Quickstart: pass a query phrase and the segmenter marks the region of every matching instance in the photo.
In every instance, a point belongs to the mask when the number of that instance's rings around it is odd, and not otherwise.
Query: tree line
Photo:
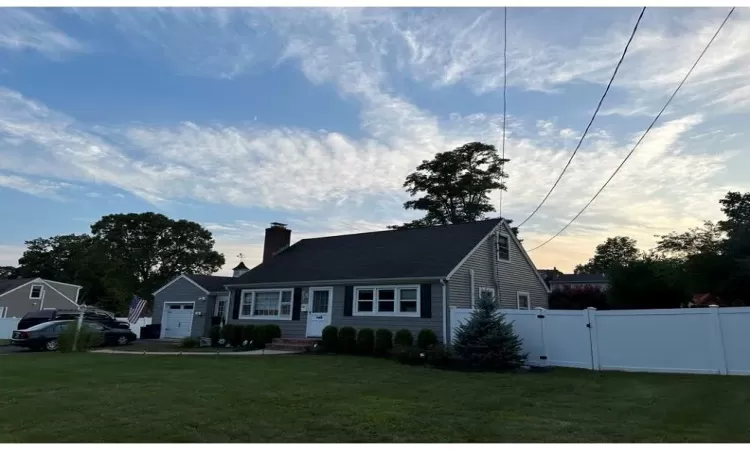
[[[725,218],[716,222],[704,221],[702,225],[685,231],[656,236],[658,240],[655,248],[645,251],[638,250],[635,239],[624,236],[611,237],[597,247],[594,255],[588,262],[576,266],[575,273],[596,273],[607,274],[609,279],[609,291],[604,295],[585,290],[552,293],[550,307],[580,308],[590,306],[601,308],[672,308],[686,306],[695,294],[710,294],[723,306],[750,306],[750,193],[728,192],[719,202]]]
[[[150,300],[154,291],[180,273],[212,274],[225,264],[224,256],[213,249],[215,243],[211,233],[199,224],[186,220],[173,220],[162,214],[146,212],[142,213],[116,214],[106,215],[90,226],[91,233],[61,235],[44,238],[40,237],[25,242],[26,248],[16,267],[0,267],[0,278],[23,278],[38,277],[82,286],[79,302],[100,307],[119,314],[126,313],[133,294]]]

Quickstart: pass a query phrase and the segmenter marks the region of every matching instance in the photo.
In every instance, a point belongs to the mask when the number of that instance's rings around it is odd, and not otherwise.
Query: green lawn
[[[0,346],[7,345],[11,344],[10,343],[10,340],[8,339],[0,339]]]
[[[451,372],[401,365],[391,361],[356,357],[301,355],[251,357],[229,356],[161,356],[86,354],[42,354],[19,356],[0,356],[0,441],[31,442],[562,442],[750,442],[750,377],[604,373],[559,369],[547,373],[504,374]]]

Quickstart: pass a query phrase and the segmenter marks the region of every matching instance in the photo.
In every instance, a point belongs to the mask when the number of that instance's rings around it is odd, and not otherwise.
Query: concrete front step
[[[303,345],[285,344],[273,343],[266,346],[266,349],[269,350],[277,351],[296,352],[301,353],[307,351],[307,349],[313,347],[310,345]]]

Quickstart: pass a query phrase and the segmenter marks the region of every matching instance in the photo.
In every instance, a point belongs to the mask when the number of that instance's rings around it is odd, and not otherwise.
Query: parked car
[[[35,325],[27,329],[13,331],[11,345],[29,348],[36,350],[41,350],[56,351],[59,347],[59,339],[60,335],[69,324],[74,323],[72,320],[54,320]],[[128,329],[118,328],[110,328],[98,322],[88,322],[84,321],[83,325],[91,328],[100,332],[102,336],[102,345],[126,345],[134,341],[137,337],[133,332]]]
[[[24,315],[17,325],[16,330],[22,330],[29,329],[35,325],[51,321],[60,320],[77,320],[80,311],[76,309],[44,309],[37,311],[33,311]],[[110,328],[115,328],[130,329],[129,323],[125,322],[119,321],[102,310],[92,309],[84,309],[84,320],[87,321],[100,323]]]

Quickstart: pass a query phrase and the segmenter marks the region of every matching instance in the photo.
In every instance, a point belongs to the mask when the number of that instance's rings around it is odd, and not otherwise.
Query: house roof
[[[0,294],[2,294],[13,289],[37,279],[38,278],[22,278],[18,279],[14,279],[0,280]]]
[[[550,283],[607,283],[608,281],[607,276],[603,274],[562,274],[564,275],[559,275],[551,280],[550,279]]]
[[[203,275],[185,274],[184,276],[195,282],[197,284],[202,287],[207,291],[212,292],[217,292],[225,290],[224,286],[237,278],[230,277],[207,275]]]
[[[255,284],[260,283],[373,279],[420,278],[447,276],[478,243],[500,223],[502,219],[493,219],[471,223],[431,227],[352,234],[301,240],[236,279],[236,284]]]

